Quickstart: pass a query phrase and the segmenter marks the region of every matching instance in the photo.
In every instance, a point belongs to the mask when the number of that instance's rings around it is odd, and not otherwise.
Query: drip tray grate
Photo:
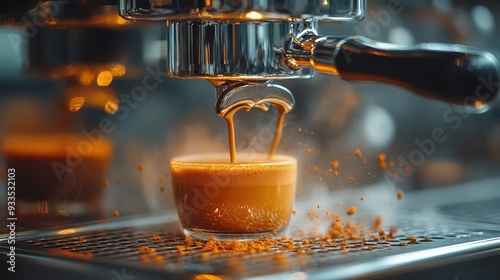
[[[391,238],[380,239],[376,233],[363,240],[347,240],[341,239],[325,240],[305,239],[301,238],[274,240],[265,248],[241,251],[235,250],[228,252],[223,250],[216,253],[205,247],[206,243],[192,242],[188,245],[176,222],[126,227],[118,227],[101,230],[88,230],[66,235],[57,235],[53,234],[21,240],[20,247],[32,251],[42,251],[50,255],[76,258],[95,263],[113,264],[124,267],[129,266],[175,273],[192,274],[207,273],[240,277],[246,277],[295,271],[311,271],[324,268],[332,269],[336,266],[357,262],[364,262],[383,257],[396,255],[401,253],[418,251],[480,240],[485,238],[499,236],[496,232],[466,228],[462,226],[453,228],[445,223],[403,223],[398,229],[398,233]]]

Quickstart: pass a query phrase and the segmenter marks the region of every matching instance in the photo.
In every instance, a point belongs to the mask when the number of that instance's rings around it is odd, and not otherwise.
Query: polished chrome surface
[[[298,19],[309,19],[329,21],[353,21],[361,19],[364,15],[365,4],[366,0],[324,0],[304,1],[284,0],[286,1],[270,0],[252,0],[248,1],[236,0],[186,1],[156,0],[149,1],[133,0],[120,0],[120,14],[125,18],[132,20],[213,20],[217,19],[245,21],[264,20],[279,20],[288,21]]]
[[[136,20],[167,20],[169,45],[168,57],[170,75],[179,78],[197,78],[213,80],[259,80],[301,78],[309,78],[315,72],[311,69],[291,67],[286,54],[289,43],[302,29],[315,29],[318,21],[349,21],[362,19],[366,0],[319,1],[226,1],[222,0],[182,2],[157,0],[151,1],[121,0],[120,5],[120,14],[127,19]]]
[[[220,117],[225,117],[231,107],[239,103],[243,102],[247,104],[248,110],[254,107],[259,107],[263,105],[266,112],[269,108],[267,104],[260,104],[259,102],[268,100],[266,102],[276,107],[287,107],[281,109],[289,112],[295,106],[295,100],[291,92],[286,88],[282,86],[269,83],[229,83],[229,85],[220,85],[216,87],[218,96],[216,104],[216,112]],[[275,102],[269,102],[275,99]]]
[[[338,53],[338,48],[341,44],[343,39],[342,38],[323,36],[318,35],[315,28],[304,28],[290,43],[289,48],[287,51],[287,61],[292,68],[299,69],[303,67],[312,67],[320,72],[337,75],[339,74],[335,64],[335,58]]]
[[[170,75],[177,78],[199,78],[213,80],[264,80],[275,79],[308,78],[313,75],[313,70],[309,68],[300,68],[294,69],[289,66],[286,55],[288,42],[293,38],[304,28],[310,28],[315,25],[314,22],[299,21],[294,23],[284,21],[272,22],[240,22],[198,21],[171,21],[168,30],[169,49],[168,54]]]

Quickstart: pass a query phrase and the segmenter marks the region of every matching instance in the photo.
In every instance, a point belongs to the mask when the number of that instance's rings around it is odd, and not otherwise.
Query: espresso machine
[[[62,174],[63,182],[38,176],[36,172],[19,173],[24,167],[52,174],[54,168],[43,169],[33,156],[16,167],[18,213],[15,230],[7,226],[13,221],[5,213],[1,215],[5,230],[0,231],[0,259],[7,264],[0,273],[10,279],[27,279],[40,274],[59,279],[345,279],[422,279],[496,279],[500,274],[496,264],[500,258],[500,221],[497,216],[500,199],[498,170],[500,166],[498,110],[495,105],[500,85],[499,69],[495,25],[487,26],[489,11],[500,11],[494,0],[479,6],[462,1],[387,1],[343,0],[339,1],[245,0],[68,0],[1,4],[0,13],[0,47],[11,62],[15,53],[22,62],[0,77],[0,103],[10,115],[19,110],[19,116],[2,125],[3,167],[5,191],[14,156],[60,140],[63,154],[45,161],[61,163],[63,172],[79,154],[84,166]],[[233,106],[244,103],[251,120],[239,120],[248,131],[237,136],[239,151],[267,150],[276,115],[249,109],[295,108],[288,113],[280,149],[297,157],[300,163],[296,208],[290,227],[294,245],[303,248],[300,252],[283,250],[281,246],[265,252],[214,254],[194,245],[189,251],[178,250],[185,244],[172,203],[166,162],[171,155],[211,150],[227,152],[227,130],[222,119]],[[348,240],[346,244],[309,244],[307,231],[325,229],[311,215],[334,211],[343,212],[352,205],[357,206],[356,223],[382,214],[387,233],[391,224],[399,229],[390,240],[379,240],[367,234],[369,246],[358,246],[357,240]],[[334,158],[340,160],[340,175],[327,179]],[[479,36],[453,31],[464,26],[477,26]],[[153,248],[155,257],[144,260],[143,247]],[[86,152],[83,140],[92,144],[93,152]],[[381,169],[386,156],[393,167]],[[54,133],[78,138],[50,138]],[[22,102],[10,103],[13,97],[26,97]],[[404,191],[404,198],[397,197],[395,189]],[[430,37],[443,43],[424,43]],[[13,259],[16,272],[7,271]],[[476,41],[465,39],[455,34],[465,34]],[[0,205],[7,210],[5,194]],[[472,21],[463,15],[470,10]],[[255,112],[267,115],[264,121]],[[356,147],[364,152],[352,154]],[[471,44],[489,51],[464,45]]]
[[[312,77],[314,71],[338,76],[349,81],[377,81],[398,85],[429,98],[463,106],[467,109],[480,112],[486,110],[498,94],[498,62],[492,54],[460,46],[427,43],[417,46],[392,46],[360,37],[320,36],[317,31],[319,22],[337,22],[354,21],[363,19],[366,1],[317,1],[313,2],[281,1],[201,1],[197,2],[153,1],[121,1],[120,15],[129,20],[157,20],[166,21],[168,32],[168,55],[169,75],[176,78],[193,79],[206,79],[215,86],[218,98],[216,109],[218,113],[231,103],[228,99],[241,99],[246,97],[234,97],[233,92],[249,91],[253,87],[272,87],[269,82],[275,80]],[[478,80],[489,79],[490,88],[480,93]],[[387,10],[391,13],[397,13],[401,6],[393,2]]]

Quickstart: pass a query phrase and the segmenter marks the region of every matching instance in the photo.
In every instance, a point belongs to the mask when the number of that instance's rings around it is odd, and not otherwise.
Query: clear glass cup
[[[297,161],[294,157],[282,155],[276,155],[269,159],[267,154],[247,155],[238,154],[238,163],[229,163],[229,154],[202,154],[178,157],[171,160],[171,174],[174,198],[181,225],[186,235],[198,239],[207,239],[212,236],[219,240],[236,239],[241,240],[256,239],[263,235],[272,234],[276,235],[287,228],[292,210],[295,196],[296,183]]]

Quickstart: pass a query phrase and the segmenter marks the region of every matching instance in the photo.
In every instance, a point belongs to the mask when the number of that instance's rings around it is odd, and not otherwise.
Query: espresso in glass
[[[235,238],[241,240],[258,238],[266,234],[275,234],[284,230],[288,225],[293,206],[296,184],[297,160],[291,156],[262,154],[238,154],[238,162],[230,162],[228,154],[201,154],[189,156],[178,157],[171,160],[173,194],[181,225],[185,234],[189,236],[201,239],[208,239],[211,235],[220,240]]]

